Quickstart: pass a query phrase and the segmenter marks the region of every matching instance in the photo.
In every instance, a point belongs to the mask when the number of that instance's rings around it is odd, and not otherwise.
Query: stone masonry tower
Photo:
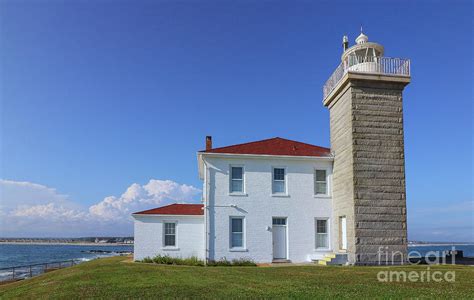
[[[402,94],[404,88],[410,81],[410,61],[406,59],[383,57],[384,49],[382,45],[368,41],[368,37],[361,32],[354,46],[348,48],[348,39],[344,35],[342,62],[325,84],[323,92],[323,104],[330,110],[330,127],[331,151],[335,154],[333,176],[333,220],[332,224],[333,236],[332,247],[340,253],[346,252],[350,263],[364,265],[402,263],[406,260],[407,246],[405,175]]]

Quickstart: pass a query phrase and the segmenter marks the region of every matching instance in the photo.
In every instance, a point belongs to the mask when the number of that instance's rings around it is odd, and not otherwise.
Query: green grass
[[[17,298],[144,298],[219,298],[238,297],[253,298],[258,297],[295,298],[324,298],[333,297],[356,298],[360,297],[395,298],[417,297],[428,298],[438,297],[449,298],[472,298],[474,294],[474,267],[464,266],[432,266],[429,271],[456,271],[456,279],[454,283],[444,282],[399,282],[385,283],[377,281],[377,273],[384,270],[425,271],[427,266],[377,267],[330,267],[308,266],[274,267],[207,267],[171,265],[164,265],[124,262],[124,256],[96,260],[69,268],[58,270],[30,279],[0,286],[0,299]]]

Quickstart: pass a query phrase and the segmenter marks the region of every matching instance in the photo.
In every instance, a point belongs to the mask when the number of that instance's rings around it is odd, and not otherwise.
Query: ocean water
[[[453,250],[462,250],[463,252],[464,257],[474,257],[474,244],[470,245],[425,245],[409,246],[408,249],[408,255],[410,256],[410,252],[415,251],[419,252],[421,256],[425,256],[428,252],[435,252],[435,254],[439,254],[440,256],[443,251]],[[417,252],[415,255],[411,255],[412,256],[418,256]]]
[[[128,246],[79,245],[41,245],[19,244],[0,244],[0,269],[3,268],[16,266],[50,262],[74,259],[85,261],[97,258],[118,255],[124,251],[133,252],[133,245]],[[474,245],[444,245],[440,246],[425,245],[421,246],[409,246],[407,251],[417,251],[423,255],[431,251],[438,251],[451,250],[453,246],[457,250],[464,250],[464,257],[474,257]],[[93,253],[87,252],[95,250],[111,251],[111,253]]]
[[[96,258],[120,255],[120,252],[133,252],[133,245],[108,246],[98,245],[50,245],[46,244],[42,245],[26,244],[0,244],[0,269],[8,267],[24,265],[62,261],[74,259],[80,261],[88,261]],[[447,250],[452,250],[452,246],[456,250],[463,250],[465,257],[474,257],[474,245],[444,245],[440,246],[430,245],[409,246],[409,251],[418,251],[422,256],[431,251],[441,252]],[[111,253],[94,253],[88,252],[96,250],[109,251]]]
[[[31,244],[0,244],[0,269],[8,267],[26,265],[40,263],[44,263],[62,261],[74,259],[81,261],[87,261],[97,258],[119,255],[122,251],[133,252],[133,245],[106,246],[100,245],[59,245],[43,244],[39,245]],[[93,250],[111,251],[111,253],[91,253],[87,251],[95,251]]]

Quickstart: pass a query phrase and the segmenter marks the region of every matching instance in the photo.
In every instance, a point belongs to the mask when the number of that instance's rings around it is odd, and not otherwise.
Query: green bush
[[[196,266],[204,266],[204,261],[201,260],[194,256],[192,256],[192,257],[180,260],[180,263],[181,261],[183,265]]]
[[[207,265],[210,266],[232,266],[232,263],[225,258],[222,258],[222,259],[215,261],[209,261]]]
[[[158,255],[153,258],[147,257],[138,262],[145,263],[150,263],[172,265],[178,265],[199,266],[203,266],[205,265],[204,261],[194,256],[188,258],[172,257],[168,255]],[[237,259],[230,261],[225,258],[215,261],[210,261],[206,264],[209,266],[256,266],[255,262],[250,259],[243,258]]]
[[[232,261],[232,265],[235,266],[256,266],[256,264],[253,260],[245,258],[241,258],[239,259],[235,259]]]
[[[151,258],[147,257],[139,262],[146,263],[166,264],[169,265],[181,265],[200,266],[204,266],[204,261],[201,260],[194,256],[192,257],[186,258],[172,257],[168,255],[158,255],[153,258]]]
[[[151,257],[147,257],[142,260],[138,262],[149,263],[153,263],[153,259],[149,258]]]
[[[207,265],[210,266],[256,266],[255,262],[253,260],[246,258],[235,259],[231,261],[228,260],[224,257],[217,261],[209,261]]]

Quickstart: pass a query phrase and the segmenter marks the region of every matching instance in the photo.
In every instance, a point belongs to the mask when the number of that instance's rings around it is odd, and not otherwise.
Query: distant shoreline
[[[19,245],[23,244],[28,245],[67,245],[90,246],[132,246],[135,244],[125,243],[105,243],[83,242],[37,242],[31,241],[33,242],[5,241],[0,241],[0,245],[5,244]],[[408,247],[413,247],[434,246],[470,246],[474,245],[474,243],[421,243],[417,244],[408,244]]]
[[[469,246],[474,245],[474,243],[428,243],[426,244],[408,244],[409,248],[411,246],[415,247],[430,246]]]
[[[135,244],[119,243],[102,243],[82,242],[69,242],[71,243],[65,242],[0,242],[0,245],[4,245],[8,244],[15,245],[64,245],[91,246],[132,246]]]

